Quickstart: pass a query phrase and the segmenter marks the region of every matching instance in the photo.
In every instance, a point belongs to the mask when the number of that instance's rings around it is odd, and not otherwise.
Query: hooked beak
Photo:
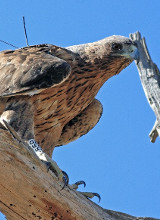
[[[127,52],[125,52],[121,55],[124,56],[127,58],[134,60],[138,60],[139,58],[139,53],[137,48],[136,45],[131,45],[129,49],[128,51],[127,49]]]
[[[139,57],[139,53],[137,47],[133,45],[132,44],[131,49],[129,56],[130,58],[138,61]]]

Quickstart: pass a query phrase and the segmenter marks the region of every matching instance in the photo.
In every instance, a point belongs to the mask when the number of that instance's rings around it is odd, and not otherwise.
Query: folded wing
[[[12,50],[4,51],[0,52],[0,97],[7,96],[20,95],[34,94],[39,93],[43,89],[49,88],[57,85],[63,82],[69,75],[71,71],[70,65],[65,61],[57,57],[49,51],[51,51],[50,45],[39,45],[23,48],[16,50]]]

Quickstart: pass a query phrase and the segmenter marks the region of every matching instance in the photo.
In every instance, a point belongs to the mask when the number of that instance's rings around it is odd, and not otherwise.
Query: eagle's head
[[[114,75],[118,74],[119,73],[125,68],[134,60],[138,60],[138,50],[136,45],[135,42],[130,39],[126,37],[115,35],[113,35],[113,36],[105,38],[99,41],[89,44],[89,47],[85,48],[87,49],[88,56],[95,67],[96,65],[99,70],[100,70],[100,74],[104,75],[103,76],[103,81],[105,81]]]
[[[118,36],[114,35],[110,37],[108,37],[100,41],[105,47],[106,51],[106,54],[110,54],[108,55],[118,57],[122,57],[133,60],[136,59],[138,59],[138,52],[137,48],[136,43],[131,40],[131,39],[121,36]]]

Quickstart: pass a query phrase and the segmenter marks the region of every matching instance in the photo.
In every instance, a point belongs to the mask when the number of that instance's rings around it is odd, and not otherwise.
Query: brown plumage
[[[95,126],[102,114],[102,106],[99,101],[94,98],[101,87],[109,78],[118,73],[131,63],[136,54],[136,47],[134,43],[127,38],[120,36],[113,36],[97,42],[65,48],[46,44],[27,47],[15,50],[4,51],[0,53],[0,106],[1,120],[5,119],[17,132],[25,141],[35,138],[45,152],[51,156],[53,150],[55,146],[63,145],[78,138],[86,133]]]

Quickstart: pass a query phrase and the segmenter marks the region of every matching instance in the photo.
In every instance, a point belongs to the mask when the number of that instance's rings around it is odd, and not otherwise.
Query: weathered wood
[[[61,191],[63,184],[59,182],[54,174],[50,171],[48,172],[45,166],[27,146],[13,137],[8,131],[3,128],[0,128],[0,211],[5,214],[8,220],[34,219],[59,220],[94,220],[130,220],[139,219],[129,215],[109,210],[106,210],[102,208],[86,198],[78,192],[67,187]],[[147,220],[149,218],[139,218]],[[149,219],[153,220],[153,218]]]
[[[139,55],[139,60],[135,62],[138,69],[142,85],[146,96],[149,103],[151,107],[155,113],[157,119],[149,135],[150,137],[151,142],[155,142],[156,138],[160,135],[160,73],[156,64],[152,61],[151,57],[147,48],[146,42],[144,37],[142,38],[141,39],[141,34],[138,32],[135,33],[130,35],[130,38],[135,41],[138,47]]]
[[[73,190],[71,190],[67,187],[62,191],[62,186],[52,172],[47,172],[46,167],[39,160],[35,155],[28,151],[26,147],[22,143],[18,143],[11,135],[8,131],[1,129],[0,132],[0,176],[1,174],[0,183],[0,208],[2,212],[6,215],[8,219],[15,219],[19,220],[22,219],[101,219],[101,215],[105,219],[107,215],[102,209],[86,199],[81,195]],[[96,210],[100,210],[97,212]]]

